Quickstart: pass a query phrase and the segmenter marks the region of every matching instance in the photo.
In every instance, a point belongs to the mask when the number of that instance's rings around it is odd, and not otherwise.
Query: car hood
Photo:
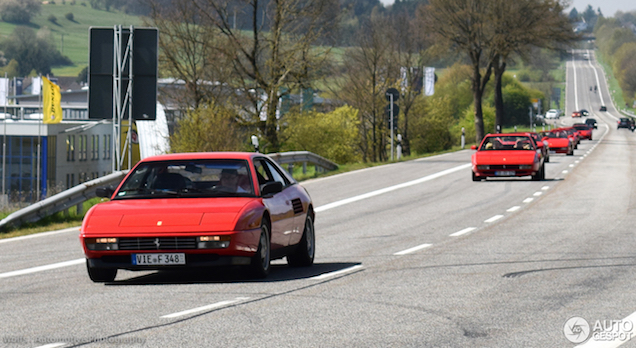
[[[256,198],[216,198],[212,199],[184,198],[172,198],[170,199],[144,199],[116,200],[102,203],[95,206],[87,213],[82,226],[82,233],[86,234],[107,232],[112,236],[142,233],[171,232],[196,232],[207,231],[211,232],[230,231],[234,229],[241,214],[251,204],[258,203]]]
[[[505,150],[501,151],[493,150],[487,151],[479,151],[473,154],[473,164],[478,165],[495,165],[518,164],[530,164],[534,162],[536,154],[535,150]]]
[[[569,145],[570,141],[570,139],[568,138],[548,138],[548,142],[550,147],[565,147]]]

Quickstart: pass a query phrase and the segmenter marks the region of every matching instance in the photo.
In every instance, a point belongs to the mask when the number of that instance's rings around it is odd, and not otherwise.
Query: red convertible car
[[[570,156],[574,154],[574,147],[575,147],[573,138],[564,130],[556,129],[551,131],[544,134],[544,140],[547,140],[549,144],[550,150],[556,153],[565,153]]]
[[[585,139],[592,140],[592,135],[593,127],[590,126],[584,123],[574,123],[572,127],[576,129],[579,132],[581,139]]]
[[[313,264],[315,250],[314,217],[312,202],[306,190],[267,156],[257,153],[189,153],[164,155],[147,158],[139,162],[127,175],[117,189],[100,188],[98,196],[112,198],[107,202],[97,204],[86,213],[80,232],[80,240],[86,256],[88,275],[95,282],[109,282],[115,279],[118,269],[137,270],[151,270],[197,268],[203,269],[212,266],[239,265],[250,269],[254,277],[264,278],[270,273],[270,260],[285,257],[290,266],[309,266]]]
[[[530,133],[511,133],[509,134],[489,134],[484,138],[479,146],[472,146],[473,149],[478,150],[472,156],[472,177],[473,181],[479,181],[488,177],[509,177],[530,176],[536,181],[545,179],[544,157],[542,153],[542,149],[544,145],[542,142],[535,142]]]

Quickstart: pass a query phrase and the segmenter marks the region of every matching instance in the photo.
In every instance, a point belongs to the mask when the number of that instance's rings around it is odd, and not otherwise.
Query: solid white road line
[[[55,348],[60,347],[66,345],[66,343],[64,342],[57,342],[59,343],[54,343],[41,346],[35,347],[36,348]]]
[[[394,253],[393,255],[400,256],[415,252],[416,251],[432,246],[432,244],[422,244],[415,247],[410,248],[399,252]]]
[[[174,318],[187,315],[204,311],[223,307],[247,300],[250,298],[248,297],[239,297],[233,300],[222,301],[212,304],[183,311],[162,316],[160,318]]]
[[[0,244],[16,241],[26,240],[29,239],[36,238],[65,233],[72,232],[79,232],[79,227],[74,227],[70,228],[61,230],[46,232],[34,234],[23,236],[16,237],[3,239],[0,239]]]
[[[457,232],[451,234],[448,236],[455,237],[460,236],[473,231],[477,229],[474,227],[469,227],[464,229],[463,229]]]
[[[336,277],[340,275],[356,271],[363,268],[363,266],[361,265],[357,265],[337,271],[327,273],[319,275],[319,276],[312,277],[311,279],[316,280],[324,280],[329,278]]]
[[[484,222],[489,223],[496,221],[504,217],[502,216],[504,215],[496,215],[492,217],[484,221]]]
[[[388,187],[363,194],[345,199],[320,206],[315,208],[315,212],[320,212],[338,207],[344,205],[379,195],[415,185],[435,179],[470,167],[471,163],[465,164],[433,174],[414,180],[400,184]]]
[[[41,266],[34,267],[21,270],[13,271],[4,273],[0,273],[0,279],[5,278],[33,273],[54,269],[66,267],[85,263],[86,259],[82,257],[81,259],[77,259],[58,263]]]

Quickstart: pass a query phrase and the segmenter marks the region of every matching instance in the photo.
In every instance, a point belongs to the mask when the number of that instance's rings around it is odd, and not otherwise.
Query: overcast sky
[[[600,7],[602,12],[605,17],[613,17],[617,10],[620,10],[624,12],[636,11],[636,1],[632,0],[570,0],[572,5],[566,10],[568,14],[574,6],[578,12],[584,12],[588,5],[591,5],[595,11]],[[394,0],[380,0],[385,6],[388,5],[393,4]]]
[[[584,12],[588,5],[591,5],[595,11],[600,7],[601,11],[605,17],[613,17],[616,11],[620,10],[626,12],[636,11],[636,1],[630,0],[571,0],[572,5],[567,9],[568,14],[573,7],[577,9],[578,12]]]

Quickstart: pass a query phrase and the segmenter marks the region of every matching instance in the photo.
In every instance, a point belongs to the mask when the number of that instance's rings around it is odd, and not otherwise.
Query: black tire
[[[540,181],[546,180],[545,179],[545,163],[541,168],[541,174]]]
[[[571,148],[570,148],[566,155],[569,156],[573,156],[574,154],[574,150]]]
[[[482,178],[478,176],[473,172],[472,173],[472,181],[481,181],[482,179]]]
[[[86,260],[86,264],[89,277],[92,281],[97,283],[110,282],[114,281],[118,270],[116,269],[99,268],[95,268],[90,266],[88,260]]]
[[[270,269],[271,255],[270,242],[269,223],[267,219],[263,219],[261,226],[261,232],[259,240],[259,245],[256,254],[252,258],[250,266],[250,270],[252,274],[255,278],[265,278],[268,276]]]
[[[550,158],[549,154],[547,154],[544,161],[545,163],[549,163],[550,162]]]
[[[315,252],[315,233],[312,215],[308,214],[306,219],[302,237],[295,250],[292,254],[288,255],[287,260],[290,267],[307,267],[313,265]]]

